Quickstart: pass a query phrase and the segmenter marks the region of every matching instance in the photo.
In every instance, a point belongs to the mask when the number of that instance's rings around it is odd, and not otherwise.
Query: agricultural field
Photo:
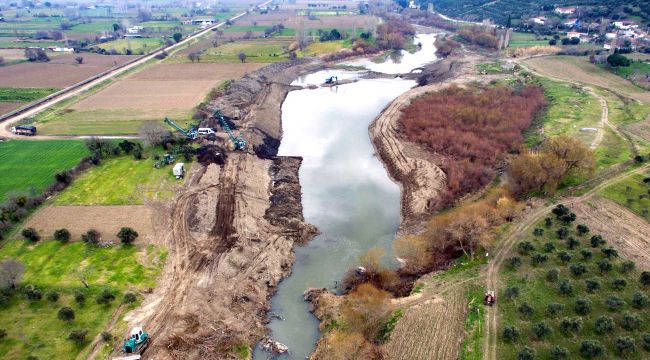
[[[533,33],[513,32],[510,40],[509,47],[516,47],[535,46],[539,46],[548,45],[549,38],[545,37],[541,37]]]
[[[21,240],[4,241],[0,250],[0,259],[10,258],[25,264],[25,271],[18,289],[8,293],[7,304],[3,307],[0,319],[0,328],[5,330],[7,335],[0,343],[0,357],[7,359],[24,359],[30,355],[41,358],[74,359],[80,354],[88,354],[90,341],[104,331],[109,323],[113,323],[111,334],[119,337],[126,329],[126,324],[119,320],[122,314],[136,307],[138,302],[124,303],[124,293],[129,292],[137,293],[155,286],[155,279],[160,273],[166,257],[166,252],[154,247],[125,246],[117,245],[106,248],[90,246],[78,241],[67,243],[49,240],[32,243]],[[57,314],[61,308],[67,306],[74,310],[74,319],[69,321],[58,320]],[[78,344],[66,339],[73,330],[88,331],[85,340]],[[108,304],[98,304],[94,298],[106,290],[115,297]],[[22,294],[35,287],[43,298],[29,300]],[[59,295],[55,302],[48,297],[53,291]],[[84,297],[85,303],[76,302],[77,293]],[[89,286],[84,286],[82,280]]]
[[[224,44],[215,48],[206,49],[201,56],[201,62],[222,63],[240,63],[239,54],[243,52],[246,56],[245,62],[252,63],[261,63],[263,64],[288,60],[288,52],[287,48],[290,42],[278,40],[269,40],[263,39],[261,40],[243,40]]]
[[[59,90],[55,88],[0,88],[0,115],[20,107],[28,103],[46,96]]]
[[[603,189],[600,193],[600,195],[617,203],[622,206],[627,208],[639,216],[650,221],[650,171],[642,174],[637,174],[617,183]]]
[[[160,47],[164,44],[163,40],[159,38],[135,38],[131,39],[120,39],[103,43],[96,46],[103,49],[109,50],[113,49],[117,51],[122,54],[126,54],[126,51],[129,50],[134,54],[145,54],[150,52]]]
[[[98,166],[93,167],[80,176],[65,190],[58,195],[53,202],[57,205],[128,205],[143,204],[145,200],[160,199],[166,199],[173,196],[175,188],[184,182],[175,179],[171,172],[171,167],[166,167],[159,169],[154,168],[152,159],[135,160],[131,157],[124,156],[105,160]]]
[[[620,258],[615,248],[611,247],[610,239],[601,237],[587,227],[579,227],[582,223],[581,217],[571,222],[570,210],[554,210],[559,216],[549,213],[547,220],[537,222],[534,232],[520,241],[515,249],[519,251],[506,261],[506,266],[501,273],[504,286],[499,289],[499,303],[500,320],[498,347],[500,358],[522,358],[523,354],[536,354],[536,359],[552,359],[564,353],[564,358],[625,357],[633,359],[646,358],[650,339],[645,335],[650,329],[648,322],[650,314],[645,310],[649,305],[648,288],[650,274],[642,275],[633,262]]]
[[[162,121],[166,116],[178,121],[183,125],[190,121],[195,107],[203,100],[210,90],[224,80],[235,79],[264,65],[262,64],[211,64],[202,62],[200,63],[163,63],[152,65],[138,72],[133,73],[83,97],[77,102],[63,108],[56,108],[41,114],[35,118],[41,134],[135,134],[145,121]]]
[[[5,200],[11,192],[24,192],[32,190],[39,193],[54,182],[54,175],[58,172],[72,168],[84,157],[90,154],[82,141],[66,140],[33,141],[23,140],[12,140],[10,141],[0,142],[0,171],[7,176],[0,177],[0,202]]]
[[[538,57],[525,60],[525,64],[541,74],[545,76],[579,82],[588,85],[594,85],[626,96],[650,105],[650,92],[642,89],[636,86],[630,82],[603,69],[590,63],[586,57],[564,56],[550,56],[548,57]]]
[[[74,84],[95,75],[131,60],[135,57],[118,55],[112,56],[93,54],[71,54],[54,57],[48,63],[34,63],[28,62],[7,66],[0,67],[0,87],[9,88],[63,88]],[[78,55],[83,57],[83,63],[79,64],[75,59]]]

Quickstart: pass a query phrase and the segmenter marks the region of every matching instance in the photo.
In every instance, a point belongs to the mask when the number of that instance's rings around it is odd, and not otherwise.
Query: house
[[[537,24],[544,25],[547,20],[547,18],[543,16],[538,16],[540,17],[535,17],[531,19],[535,24]]]
[[[579,24],[579,23],[578,19],[574,18],[568,20],[563,23],[565,26],[570,27],[578,26]]]
[[[418,7],[415,1],[411,0],[408,7],[411,9],[418,9]]]
[[[140,30],[141,30],[145,29],[141,26],[133,26],[128,28],[127,29],[127,33],[132,34],[138,34]]]
[[[554,10],[555,13],[562,15],[567,15],[574,14],[576,10],[576,8],[574,7],[556,7]]]
[[[617,35],[616,33],[606,33],[605,35],[605,39],[610,40],[614,39],[618,36]]]
[[[633,22],[634,21],[626,20],[619,20],[621,21],[616,21],[615,20],[614,25],[617,29],[626,30],[632,29],[634,28],[638,28],[638,25]]]
[[[605,43],[603,46],[604,49],[607,50],[611,50],[612,46],[611,48],[611,44],[609,44]]]
[[[142,38],[142,35],[140,34],[126,34],[122,37],[127,38]]]
[[[580,39],[581,35],[586,35],[579,32],[574,31],[571,31],[567,32],[567,38],[571,39],[575,38]]]
[[[51,46],[47,49],[53,52],[74,52],[74,48],[66,47],[59,47]]]

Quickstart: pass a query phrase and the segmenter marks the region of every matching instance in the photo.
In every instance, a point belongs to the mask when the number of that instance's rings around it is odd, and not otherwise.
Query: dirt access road
[[[506,258],[510,255],[515,244],[524,236],[530,232],[530,228],[537,222],[548,214],[556,205],[561,204],[569,206],[578,206],[593,198],[597,192],[610,185],[626,178],[650,169],[650,163],[641,167],[626,171],[600,183],[583,195],[578,197],[572,197],[534,210],[526,215],[497,246],[494,252],[494,257],[490,262],[486,271],[486,289],[495,290],[499,289],[499,271]],[[487,308],[486,332],[484,339],[484,348],[483,352],[486,360],[494,360],[498,359],[497,350],[498,328],[498,302],[493,306]],[[628,246],[628,244],[624,244],[620,247]],[[635,248],[638,245],[630,245]]]
[[[54,105],[90,89],[109,79],[111,79],[148,62],[156,60],[155,56],[165,51],[173,51],[179,49],[193,40],[211,32],[213,29],[221,27],[227,22],[224,21],[186,38],[175,44],[163,50],[158,50],[142,57],[135,61],[115,69],[81,86],[74,85],[62,91],[56,96],[25,111],[10,117],[4,119],[1,127],[0,125],[0,136],[5,137],[13,137],[17,136],[10,132],[11,125],[32,116]],[[235,20],[247,14],[247,12],[243,12],[227,20]],[[42,139],[44,137],[36,136],[34,137],[26,137],[32,139]],[[272,2],[269,0],[258,6],[264,6]]]

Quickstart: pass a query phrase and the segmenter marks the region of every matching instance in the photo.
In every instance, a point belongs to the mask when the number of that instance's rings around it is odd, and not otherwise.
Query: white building
[[[616,21],[615,20],[614,25],[617,29],[626,30],[632,29],[634,28],[638,28],[638,25],[633,22],[634,21],[626,20],[619,20],[621,21]]]
[[[561,15],[565,15],[574,14],[576,10],[576,8],[574,7],[558,7],[554,9],[554,12]]]
[[[538,16],[540,17],[535,17],[531,19],[535,24],[537,24],[544,25],[547,20],[547,18],[543,16]]]

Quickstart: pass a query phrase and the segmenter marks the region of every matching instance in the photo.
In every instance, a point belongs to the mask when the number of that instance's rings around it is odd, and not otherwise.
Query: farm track
[[[57,93],[53,97],[42,102],[38,102],[31,106],[26,107],[25,110],[15,115],[4,118],[0,127],[0,136],[10,138],[17,137],[10,130],[11,125],[29,117],[31,117],[52,106],[92,88],[107,80],[111,79],[139,66],[151,60],[155,60],[155,56],[165,51],[174,51],[179,49],[184,45],[197,38],[209,33],[214,29],[224,26],[227,21],[224,21],[188,37],[175,44],[163,49],[158,50],[143,56],[136,60],[111,70],[105,74],[87,82],[74,85]],[[21,137],[35,140],[39,140],[57,138],[78,138],[74,136],[65,137],[34,136],[32,137]],[[230,18],[229,20],[235,20],[247,14],[246,11]],[[268,0],[258,6],[264,6],[272,2]]]
[[[644,166],[626,171],[600,183],[581,196],[568,198],[534,210],[526,215],[497,246],[494,252],[496,255],[490,262],[486,271],[486,288],[489,290],[497,290],[499,285],[499,276],[498,272],[506,258],[511,254],[512,249],[517,241],[529,230],[531,226],[549,213],[555,205],[562,204],[570,206],[575,205],[579,205],[592,198],[597,192],[610,185],[633,175],[650,169],[650,163]],[[484,340],[484,355],[486,360],[494,360],[498,359],[497,351],[498,325],[498,301],[494,306],[487,308],[486,333]]]

